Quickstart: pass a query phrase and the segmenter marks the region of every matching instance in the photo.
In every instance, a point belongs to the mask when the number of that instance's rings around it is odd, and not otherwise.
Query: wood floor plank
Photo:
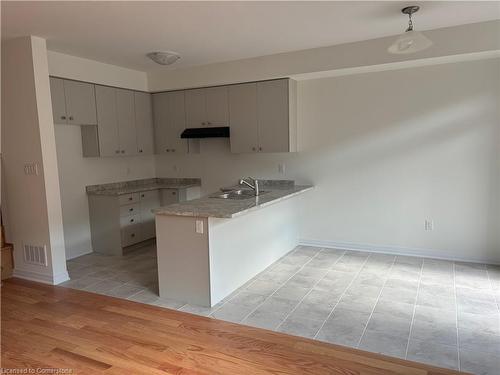
[[[262,375],[269,374],[291,374],[386,375],[390,374],[419,375],[449,375],[462,373],[316,341],[198,316],[186,313],[66,288],[41,284],[19,279],[9,279],[2,285],[2,322],[1,331],[2,367],[9,368],[63,367],[72,369],[79,374],[175,374],[179,375],[232,374]]]

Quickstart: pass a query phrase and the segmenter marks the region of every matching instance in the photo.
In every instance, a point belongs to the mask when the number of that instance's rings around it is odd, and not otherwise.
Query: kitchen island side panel
[[[298,242],[298,199],[288,199],[270,206],[249,212],[244,215],[228,219],[210,217],[208,221],[209,239],[211,304],[212,306],[240,287],[297,246]]]
[[[210,306],[210,286],[208,236],[207,229],[207,218],[201,218],[176,216],[156,215],[157,251],[158,265],[159,293],[161,298],[166,298],[197,305]],[[196,220],[203,222],[203,233],[196,233]]]

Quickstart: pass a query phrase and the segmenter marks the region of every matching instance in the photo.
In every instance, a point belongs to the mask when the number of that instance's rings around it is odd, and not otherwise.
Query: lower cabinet
[[[93,250],[99,253],[113,255],[121,255],[126,252],[128,247],[155,237],[155,217],[152,210],[161,206],[178,202],[187,198],[186,189],[162,189],[119,195],[89,195],[89,211]]]

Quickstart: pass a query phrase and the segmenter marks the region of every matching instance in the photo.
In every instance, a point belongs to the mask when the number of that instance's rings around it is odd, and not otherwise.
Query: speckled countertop
[[[261,184],[261,190],[268,192],[257,197],[253,197],[246,199],[229,199],[213,198],[214,193],[202,198],[174,204],[153,210],[154,213],[158,215],[225,218],[233,218],[244,214],[250,211],[264,207],[303,193],[313,189],[313,186],[307,185],[294,185],[293,181],[275,181],[269,180]]]
[[[145,179],[128,181],[113,183],[87,186],[86,189],[87,194],[92,195],[120,195],[153,190],[164,189],[182,189],[201,185],[201,180],[197,178],[151,178],[149,179]]]

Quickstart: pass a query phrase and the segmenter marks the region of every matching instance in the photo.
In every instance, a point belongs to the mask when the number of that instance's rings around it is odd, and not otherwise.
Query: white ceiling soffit
[[[171,69],[247,58],[363,40],[398,34],[406,28],[407,18],[400,13],[400,9],[410,3],[420,5],[422,9],[414,17],[415,29],[425,30],[500,18],[500,3],[472,1],[426,2],[373,1],[363,2],[190,2],[118,2],[96,1],[74,2],[55,1],[11,2],[2,1],[2,38],[30,35],[35,35],[45,38],[49,49],[107,63],[144,71]],[[164,67],[157,65],[145,57],[145,53],[158,50],[173,50],[181,54],[182,58],[172,66]]]

